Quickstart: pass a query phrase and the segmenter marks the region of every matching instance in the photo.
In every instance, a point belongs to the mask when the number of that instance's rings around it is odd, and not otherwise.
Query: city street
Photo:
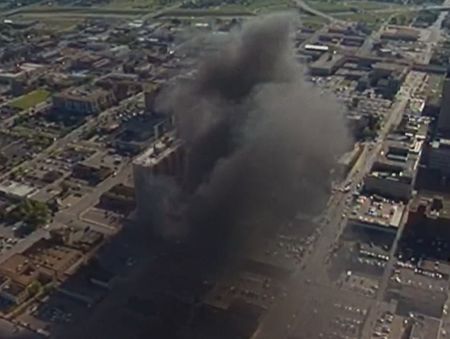
[[[286,320],[305,306],[311,308],[322,299],[320,291],[333,288],[327,273],[326,258],[339,237],[346,219],[341,218],[346,206],[345,201],[353,192],[369,171],[379,152],[386,136],[400,121],[411,94],[420,83],[413,73],[410,79],[406,81],[404,86],[399,92],[397,99],[392,108],[390,114],[381,129],[375,145],[372,149],[361,153],[361,157],[348,175],[344,182],[350,183],[350,190],[346,193],[338,192],[333,196],[326,214],[329,221],[320,227],[320,235],[312,253],[308,258],[305,269],[299,268],[292,276],[286,287],[287,295],[276,303],[266,314],[252,339],[267,339],[286,338]],[[378,298],[382,297],[389,276],[389,272],[392,268],[391,262],[383,278],[383,289],[379,290]],[[395,239],[398,241],[401,230]],[[394,246],[392,251],[396,251]]]

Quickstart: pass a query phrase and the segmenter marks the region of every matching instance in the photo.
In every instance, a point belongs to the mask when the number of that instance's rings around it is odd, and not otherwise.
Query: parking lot
[[[293,319],[286,320],[289,325],[292,321],[296,324],[291,332],[292,338],[319,338],[326,339],[331,338],[335,339],[352,338],[356,339],[361,337],[362,330],[370,307],[370,303],[369,299],[357,295],[350,291],[330,289],[321,288],[323,289],[312,291],[305,291],[305,293],[316,296],[313,304],[298,313],[293,314]]]
[[[23,314],[18,317],[18,321],[23,325],[36,331],[53,331],[65,327],[63,326],[73,322],[80,318],[83,313],[86,312],[86,307],[81,304],[55,292],[53,293],[45,299],[45,303],[39,304],[40,303],[35,303],[29,306]]]
[[[367,297],[373,298],[376,294],[379,287],[379,281],[371,277],[355,273],[351,271],[346,271],[348,272],[342,273],[340,279],[335,283],[340,287],[344,289],[350,290]]]

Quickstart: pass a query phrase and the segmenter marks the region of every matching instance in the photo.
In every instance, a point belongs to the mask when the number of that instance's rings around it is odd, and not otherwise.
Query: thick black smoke
[[[333,98],[308,85],[304,80],[304,75],[296,62],[290,40],[289,18],[277,16],[263,19],[259,18],[245,26],[241,32],[233,33],[231,40],[220,52],[200,61],[198,73],[193,80],[170,89],[161,97],[165,108],[175,114],[179,134],[185,140],[188,153],[188,162],[182,195],[181,190],[164,180],[158,190],[164,196],[158,206],[180,217],[167,224],[158,225],[162,232],[178,223],[190,231],[185,241],[174,245],[169,241],[169,250],[156,238],[149,245],[148,226],[140,234],[137,228],[125,227],[121,235],[132,234],[127,241],[134,248],[142,249],[142,253],[133,255],[139,262],[127,280],[115,286],[109,296],[83,324],[76,324],[57,338],[178,338],[173,332],[183,328],[184,322],[176,317],[176,308],[156,303],[155,299],[173,294],[194,297],[201,296],[205,280],[216,273],[209,268],[222,268],[230,263],[230,257],[258,244],[254,239],[268,236],[285,221],[300,211],[312,212],[321,207],[329,189],[329,173],[337,158],[347,147],[348,139],[342,110]],[[130,306],[130,298],[136,296],[148,302],[138,308],[149,312],[151,316],[143,316]],[[149,200],[149,209],[154,207]]]
[[[241,238],[264,224],[278,223],[299,211],[310,212],[320,207],[329,190],[329,173],[337,157],[346,149],[349,140],[341,108],[331,96],[325,95],[305,82],[303,72],[296,62],[291,37],[291,18],[287,16],[271,16],[248,23],[240,32],[235,32],[228,44],[217,53],[201,61],[198,72],[192,81],[179,85],[164,95],[165,109],[174,114],[180,136],[187,143],[188,159],[183,190],[187,192],[187,216],[185,220],[191,231],[221,253]]]

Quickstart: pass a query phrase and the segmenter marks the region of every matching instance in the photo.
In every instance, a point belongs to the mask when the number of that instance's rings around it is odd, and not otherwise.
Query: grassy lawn
[[[229,11],[229,10],[233,10],[247,12],[260,13],[264,13],[280,11],[285,11],[296,7],[295,3],[290,0],[249,0],[244,3],[240,4],[224,4],[217,8],[218,9]]]
[[[343,15],[336,15],[336,18],[342,19],[342,20],[358,22],[364,23],[369,27],[373,29],[377,29],[378,28],[388,19],[390,15],[388,15],[385,13],[364,12],[366,13],[355,13]]]
[[[280,1],[272,0],[250,0],[246,6],[246,8],[250,9],[251,10],[259,10],[265,8],[285,8],[294,7],[295,5],[293,1],[287,0],[278,0]]]
[[[78,15],[130,15],[141,15],[147,13],[141,9],[125,8],[92,7],[79,7],[71,6],[73,7],[55,6],[39,6],[41,7],[26,8],[20,11],[20,15],[45,15],[54,18],[58,15],[65,15],[69,14],[75,18]]]
[[[17,108],[24,110],[32,107],[44,101],[50,96],[50,92],[49,92],[45,90],[39,89],[31,92],[25,95],[20,97],[9,104],[9,106]]]
[[[245,8],[240,9],[239,7],[233,7],[229,8],[225,7],[224,8],[204,9],[178,9],[166,11],[160,14],[159,17],[197,17],[220,16],[250,16],[255,14]]]
[[[78,24],[82,22],[82,19],[76,18],[78,19],[72,19],[68,18],[64,19],[60,19],[46,18],[47,19],[39,20],[44,23],[47,29],[58,31],[63,31],[68,30],[73,28]]]
[[[303,17],[301,20],[302,25],[311,29],[318,29],[320,28],[327,22],[325,18],[313,16],[307,16],[309,17]]]
[[[308,1],[307,3],[313,8],[318,10],[322,12],[336,12],[349,11],[350,9],[346,4],[345,2],[325,1]]]
[[[286,11],[291,10],[296,7],[295,6],[285,3],[287,4],[280,4],[276,5],[276,4],[263,7],[255,10],[255,12],[260,13],[265,13],[281,11]]]
[[[390,24],[397,25],[409,25],[414,19],[418,14],[419,13],[413,12],[404,12],[395,15],[394,14],[390,21]]]
[[[40,32],[42,27],[45,32],[43,33],[54,31],[65,31],[73,28],[79,23],[83,22],[83,18],[73,18],[61,16],[57,16],[49,15],[41,13],[34,14],[24,13],[25,14],[15,15],[10,17],[11,19],[19,21],[22,20],[38,20],[42,24],[40,28],[35,28]]]
[[[108,3],[101,7],[109,8],[124,9],[150,9],[159,6],[159,1],[153,0],[113,0]]]
[[[359,8],[357,9],[364,10],[373,10],[390,8],[395,9],[402,8],[402,6],[401,5],[383,2],[371,1],[349,1],[348,3],[350,7]]]
[[[332,13],[347,12],[353,10],[373,10],[389,8],[399,8],[400,6],[398,5],[380,2],[372,1],[354,1],[356,0],[348,1],[324,0],[312,0],[307,2],[310,6],[320,11],[328,13]]]

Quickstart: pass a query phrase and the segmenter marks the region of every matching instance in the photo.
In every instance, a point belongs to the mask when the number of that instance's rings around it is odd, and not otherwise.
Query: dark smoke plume
[[[188,203],[186,222],[192,232],[204,238],[205,242],[220,251],[228,250],[228,246],[250,231],[244,228],[261,228],[263,223],[280,222],[299,211],[312,211],[321,205],[329,189],[329,174],[337,156],[345,150],[349,141],[342,110],[332,96],[325,95],[305,82],[303,70],[297,65],[291,39],[291,17],[282,15],[258,19],[245,25],[242,31],[233,33],[229,43],[217,53],[202,60],[194,80],[177,86],[161,97],[164,108],[175,115],[179,136],[187,142],[188,160],[184,184]]]
[[[182,193],[173,183],[162,181],[157,191],[164,196],[158,206],[180,216],[176,221],[157,225],[162,232],[180,222],[189,232],[185,241],[161,252],[154,263],[151,258],[162,242],[156,240],[150,245],[148,236],[142,236],[134,227],[125,227],[121,235],[130,233],[132,247],[142,248],[142,254],[134,256],[141,261],[124,282],[114,287],[110,295],[82,325],[77,324],[57,338],[179,338],[171,332],[183,327],[183,321],[177,322],[171,308],[162,317],[163,307],[155,307],[158,311],[154,317],[133,316],[129,304],[130,297],[138,296],[145,300],[153,300],[174,291],[178,295],[184,292],[191,297],[200,295],[204,281],[233,262],[234,256],[260,244],[257,240],[271,235],[284,222],[300,211],[312,213],[321,207],[329,189],[329,173],[335,162],[336,157],[344,151],[349,143],[342,110],[332,96],[324,95],[304,81],[303,71],[296,63],[290,39],[291,27],[287,16],[277,16],[255,20],[244,26],[242,31],[233,33],[229,42],[220,52],[200,61],[198,72],[193,80],[169,89],[160,98],[165,109],[175,114],[179,134],[186,142],[189,160]],[[156,213],[163,221],[165,213]],[[158,333],[159,326],[165,330]]]

